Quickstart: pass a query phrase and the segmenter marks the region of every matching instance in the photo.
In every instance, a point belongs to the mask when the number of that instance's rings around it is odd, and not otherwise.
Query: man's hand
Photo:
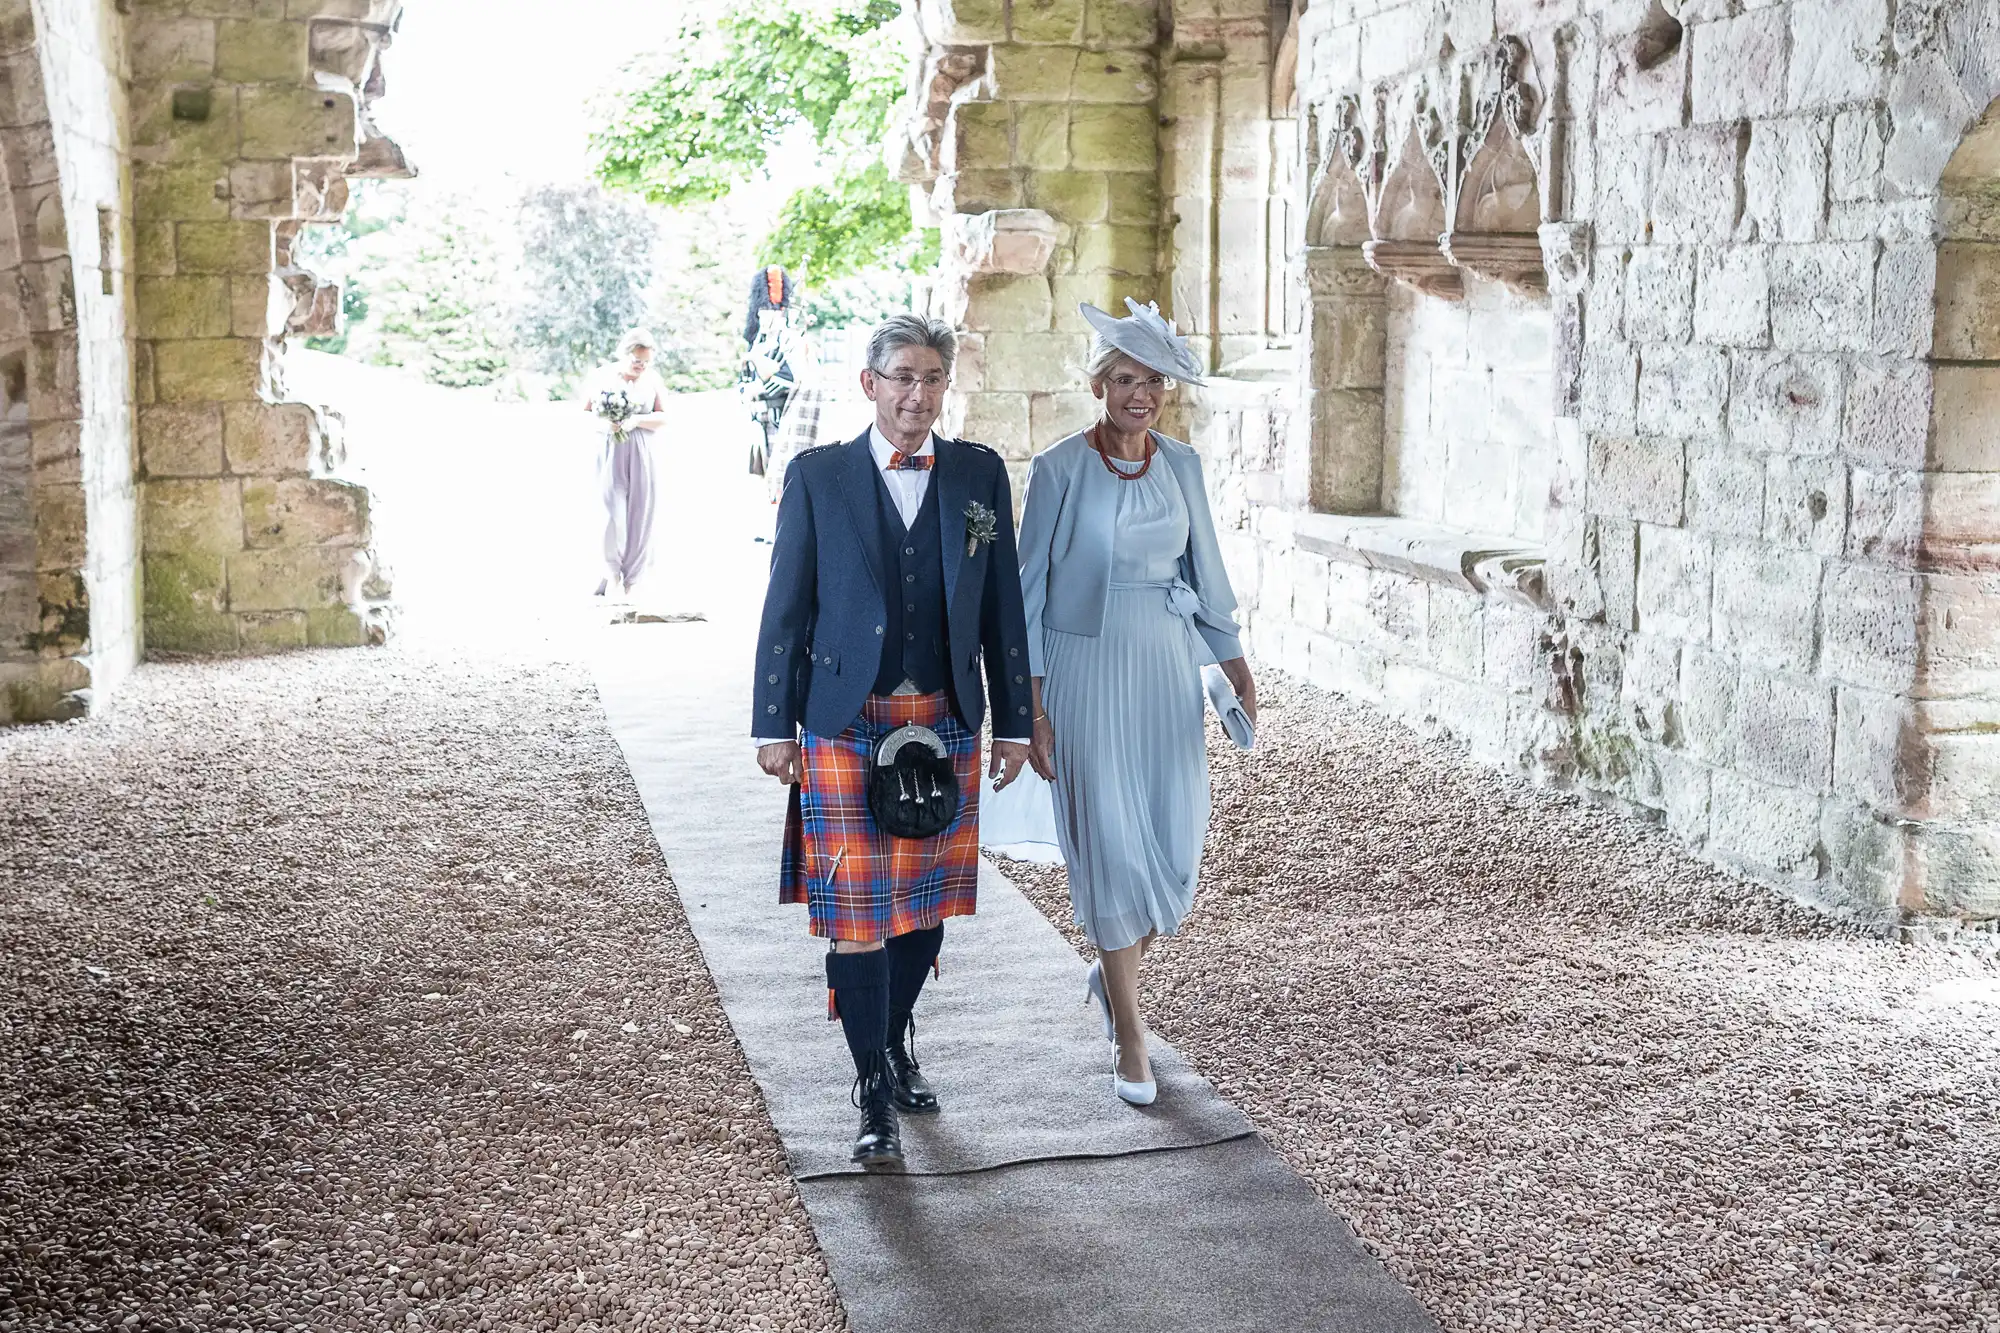
[[[802,774],[802,757],[799,743],[787,741],[761,746],[757,751],[757,762],[763,771],[789,785],[799,784]]]
[[[1027,744],[1009,741],[995,740],[993,744],[989,772],[995,791],[1004,789],[1014,781],[1029,758],[1031,747]]]

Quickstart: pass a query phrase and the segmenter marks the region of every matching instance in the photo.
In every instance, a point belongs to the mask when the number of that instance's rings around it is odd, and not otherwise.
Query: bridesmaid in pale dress
[[[1074,916],[1099,954],[1086,979],[1115,1045],[1114,1092],[1131,1104],[1146,1105],[1156,1096],[1139,997],[1139,959],[1158,936],[1176,932],[1192,905],[1210,808],[1202,666],[1218,662],[1254,723],[1256,692],[1232,616],[1236,602],[1221,560],[1197,451],[1152,429],[1176,379],[1198,379],[1199,363],[1154,308],[1129,302],[1133,316],[1119,320],[1086,304],[1081,310],[1099,332],[1088,370],[1092,390],[1103,406],[1099,422],[1036,455],[1029,473],[1020,544],[1035,701],[1031,763],[1054,787],[1059,842],[1068,865]]]
[[[606,521],[603,545],[605,575],[596,588],[596,595],[623,596],[640,579],[651,562],[656,490],[655,432],[665,425],[665,388],[652,366],[657,339],[644,330],[634,329],[621,336],[616,359],[593,373],[584,384],[582,410],[605,419],[609,403],[620,403],[633,414],[619,424],[606,419],[598,463],[598,477]]]

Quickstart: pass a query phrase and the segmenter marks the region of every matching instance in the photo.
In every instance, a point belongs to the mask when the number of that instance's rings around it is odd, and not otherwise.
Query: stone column
[[[1368,265],[1359,247],[1310,247],[1303,252],[1301,275],[1310,300],[1301,359],[1301,413],[1309,443],[1303,459],[1287,457],[1286,502],[1322,512],[1366,513],[1380,510],[1383,466],[1383,402],[1387,280]]]
[[[324,330],[331,294],[291,265],[291,244],[301,224],[339,218],[351,174],[408,174],[399,154],[368,125],[366,103],[382,90],[378,54],[388,41],[401,0],[292,0],[284,6],[218,6],[203,0],[137,0],[129,27],[134,174],[138,435],[144,490],[145,621],[149,648],[198,652],[246,652],[379,641],[386,629],[365,490],[331,475],[338,460],[321,415],[305,404],[286,401],[277,366],[287,333]]]

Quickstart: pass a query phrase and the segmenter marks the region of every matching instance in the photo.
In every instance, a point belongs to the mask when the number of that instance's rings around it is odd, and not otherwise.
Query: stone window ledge
[[[1511,537],[1453,529],[1392,515],[1297,514],[1293,527],[1296,546],[1332,559],[1388,571],[1539,609],[1547,609],[1544,572],[1545,554],[1541,547]]]

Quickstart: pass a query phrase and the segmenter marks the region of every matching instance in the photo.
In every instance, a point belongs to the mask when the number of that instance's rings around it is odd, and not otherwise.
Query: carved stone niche
[[[1462,273],[1445,252],[1440,242],[1389,240],[1372,240],[1361,248],[1370,267],[1387,278],[1407,284],[1426,294],[1451,299],[1461,299],[1464,293]]]
[[[1538,296],[1547,292],[1547,284],[1542,246],[1539,236],[1532,234],[1448,234],[1440,238],[1439,248],[1441,255],[1451,266],[1485,279],[1499,282],[1524,293]]]

